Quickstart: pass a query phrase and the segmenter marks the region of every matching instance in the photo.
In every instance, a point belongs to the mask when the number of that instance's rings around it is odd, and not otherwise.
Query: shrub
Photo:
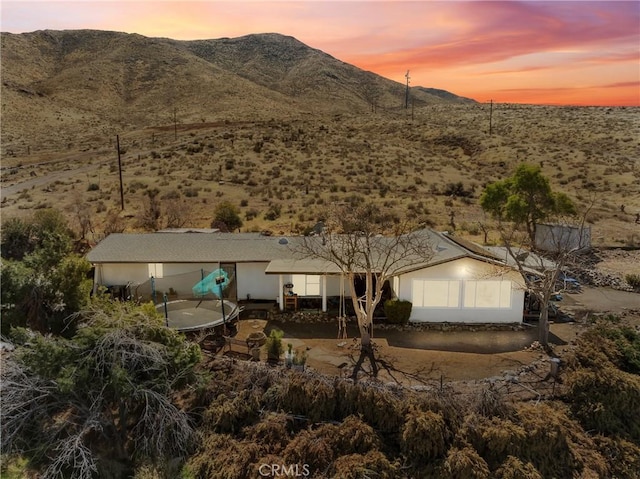
[[[265,213],[264,217],[266,220],[273,221],[280,217],[282,208],[281,205],[277,204],[272,204],[269,208],[269,210]]]
[[[473,448],[468,446],[460,449],[455,447],[450,449],[444,462],[442,468],[442,477],[454,479],[485,479],[490,477],[490,473],[488,465],[478,454]]]
[[[422,411],[413,409],[406,415],[406,422],[402,434],[402,451],[416,463],[420,464],[424,464],[443,456],[445,452],[449,434],[443,416],[432,411]]]
[[[496,479],[542,479],[542,476],[530,462],[524,463],[516,457],[512,456],[508,456],[506,460],[502,464],[495,472]]]
[[[331,473],[334,474],[330,477],[338,477],[342,479],[363,479],[375,477],[375,478],[386,479],[397,477],[397,467],[391,463],[383,453],[377,450],[372,450],[363,455],[357,454],[342,455],[336,459],[332,465]]]
[[[523,427],[510,421],[495,417],[491,419],[473,414],[467,417],[464,427],[461,432],[466,441],[472,445],[482,456],[486,460],[490,467],[495,468],[509,455],[519,456],[521,453],[526,442],[527,433]]]
[[[640,442],[640,424],[637,420],[637,411],[640,404],[640,377],[609,367],[598,370],[581,369],[570,374],[567,379],[568,389],[572,410],[586,429],[592,429],[601,433],[618,435],[629,438],[634,441]]]
[[[213,222],[212,223],[212,227],[217,227],[223,231],[234,231],[243,226],[243,222],[239,215],[239,209],[229,201],[224,201],[219,203],[215,209]]]
[[[635,289],[639,289],[640,287],[640,274],[636,274],[630,273],[625,276],[625,280],[629,285]]]
[[[99,185],[96,183],[90,183],[88,186],[87,191],[98,191],[99,189]]]
[[[256,396],[245,390],[232,399],[229,399],[223,395],[216,400],[212,402],[205,414],[204,419],[207,426],[213,428],[216,432],[225,433],[232,433],[240,431],[244,427],[251,424],[257,420],[259,416],[259,404]]]
[[[243,431],[245,438],[255,443],[265,445],[270,453],[274,454],[278,454],[284,449],[291,439],[291,433],[289,429],[287,415],[279,413],[268,413],[261,421],[248,427]]]
[[[307,464],[311,470],[317,471],[326,469],[335,459],[339,451],[334,451],[331,445],[329,438],[325,435],[326,430],[320,429],[315,431],[305,430],[300,432],[287,446],[283,453],[283,456],[287,464]]]
[[[411,314],[412,307],[412,303],[408,301],[395,299],[385,301],[384,308],[385,315],[388,323],[395,324],[400,324],[404,325],[407,324]]]

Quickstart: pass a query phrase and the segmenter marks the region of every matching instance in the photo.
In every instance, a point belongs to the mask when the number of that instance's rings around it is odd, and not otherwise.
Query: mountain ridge
[[[365,71],[309,46],[290,36],[274,33],[249,34],[241,37],[186,41],[103,30],[40,30],[23,34],[1,33],[2,81],[3,143],[64,140],[68,144],[83,134],[104,135],[118,131],[170,124],[178,115],[181,122],[284,118],[301,115],[354,113],[363,114],[373,110],[400,111],[404,104],[405,85]],[[411,87],[412,101],[418,106],[439,103],[462,103],[474,101],[444,91]]]

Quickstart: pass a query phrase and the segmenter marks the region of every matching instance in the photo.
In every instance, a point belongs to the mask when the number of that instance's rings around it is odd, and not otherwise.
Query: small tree
[[[540,167],[535,165],[521,164],[510,178],[489,184],[481,196],[480,201],[481,207],[495,218],[512,222],[525,227],[531,244],[535,243],[536,224],[550,217],[557,215],[574,215],[576,211],[573,203],[565,193],[553,192],[548,179],[542,175]]]
[[[530,165],[521,164],[512,177],[489,184],[481,196],[480,203],[483,209],[497,221],[497,229],[510,257],[524,278],[527,291],[538,299],[540,306],[539,331],[539,341],[544,347],[548,346],[549,325],[548,316],[548,308],[561,271],[572,259],[575,254],[587,245],[577,244],[565,235],[554,233],[554,229],[549,229],[550,238],[545,238],[545,243],[552,245],[552,252],[538,255],[530,254],[536,251],[536,224],[543,221],[569,219],[580,224],[578,237],[583,238],[582,232],[588,209],[578,220],[575,206],[568,196],[552,191],[548,179],[543,176],[539,167]]]
[[[300,256],[321,259],[336,265],[345,276],[350,287],[350,293],[357,320],[361,338],[361,354],[353,374],[355,380],[365,358],[369,359],[375,377],[378,369],[371,342],[374,312],[382,297],[383,287],[386,282],[409,265],[418,264],[426,261],[432,256],[433,252],[428,235],[420,230],[414,232],[412,223],[407,220],[403,221],[380,210],[378,206],[373,204],[363,204],[357,207],[337,206],[328,212],[324,232],[320,236],[306,237],[296,251]],[[363,295],[358,296],[356,285],[358,278],[364,279],[365,291]]]
[[[228,201],[220,202],[215,209],[214,215],[214,219],[212,223],[212,227],[221,227],[221,229],[228,231],[234,231],[242,227],[243,223],[242,219],[240,217],[240,209]]]
[[[12,339],[19,345],[2,369],[2,454],[20,454],[41,467],[42,478],[131,477],[135,464],[147,460],[163,463],[167,459],[185,457],[194,439],[194,432],[188,415],[177,407],[173,400],[174,393],[195,380],[194,367],[201,358],[198,345],[187,343],[179,333],[165,327],[152,306],[136,307],[128,303],[113,303],[81,314],[83,325],[72,339],[31,334],[24,330],[16,332]]]
[[[2,307],[2,332],[6,333],[11,326],[28,326],[37,331],[72,334],[73,330],[73,323],[67,320],[71,315],[87,304],[92,283],[86,276],[91,266],[86,260],[71,253],[72,239],[65,219],[57,210],[42,210],[25,220],[17,219],[8,221],[9,227],[3,230],[2,241],[2,254],[5,259],[0,265],[0,277],[2,284],[0,295]]]

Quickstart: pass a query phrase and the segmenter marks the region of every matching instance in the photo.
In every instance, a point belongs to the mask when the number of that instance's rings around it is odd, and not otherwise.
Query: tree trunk
[[[541,302],[541,308],[539,322],[539,340],[540,344],[544,347],[548,347],[549,331],[548,306],[548,300],[543,299]]]

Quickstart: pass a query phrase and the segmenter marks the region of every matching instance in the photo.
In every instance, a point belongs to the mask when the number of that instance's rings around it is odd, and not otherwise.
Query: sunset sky
[[[480,101],[585,105],[640,105],[640,1],[371,1],[198,1],[3,1],[0,8],[0,25],[3,32],[19,33],[45,29],[90,29],[111,30],[184,40],[242,36],[251,33],[275,32],[292,36],[343,61],[403,83],[406,71],[410,70],[410,85],[444,89]]]

